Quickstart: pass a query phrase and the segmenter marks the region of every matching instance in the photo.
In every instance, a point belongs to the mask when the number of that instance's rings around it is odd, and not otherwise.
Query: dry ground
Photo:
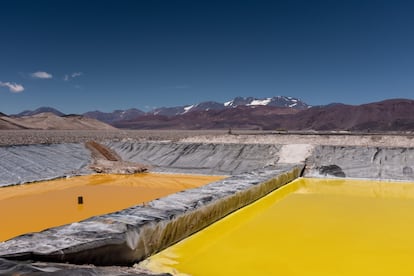
[[[410,148],[414,147],[414,134],[397,133],[379,134],[348,134],[338,133],[334,134],[322,133],[318,134],[314,133],[276,133],[268,134],[252,134],[230,135],[222,135],[196,136],[184,138],[180,141],[194,143],[200,142],[221,143],[232,143],[263,144],[273,144],[290,145],[294,144],[317,145],[354,146],[371,147],[401,147]]]
[[[100,130],[0,130],[0,145],[11,145],[57,143],[83,143],[92,140],[98,141],[130,139],[133,140],[162,140],[177,141],[180,139],[196,135],[225,134],[227,131],[190,131],[150,130],[112,130],[108,131]]]
[[[52,113],[41,113],[32,116],[14,117],[4,116],[0,116],[0,127],[5,130],[10,129],[14,130],[19,129],[27,129],[50,130],[75,130],[79,129],[84,130],[114,130],[115,128],[103,122],[94,119],[76,115],[58,116]]]
[[[0,145],[44,144],[53,143],[83,143],[91,140],[100,141],[112,140],[113,141],[125,140],[146,141],[178,141],[194,143],[233,143],[266,144],[298,144],[321,145],[365,146],[392,147],[414,147],[414,133],[373,133],[369,134],[355,133],[351,134],[347,133],[324,133],[306,132],[302,133],[296,132],[275,132],[253,131],[245,131],[233,130],[230,136],[227,130],[125,130],[17,130],[0,130]]]

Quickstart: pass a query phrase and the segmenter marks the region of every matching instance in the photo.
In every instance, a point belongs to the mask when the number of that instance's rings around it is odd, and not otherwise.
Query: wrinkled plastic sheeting
[[[214,144],[192,143],[139,142],[138,142],[110,142],[106,145],[115,151],[126,161],[136,162],[152,166],[152,171],[160,172],[183,173],[211,174],[222,175],[234,175],[274,165],[278,162],[279,158],[280,145],[255,144]]]
[[[79,175],[92,173],[87,167],[90,162],[90,152],[81,144],[67,143],[69,144],[32,145],[20,146],[10,146],[0,147],[0,187],[10,185],[52,179],[67,176]]]
[[[364,147],[321,146],[316,146],[312,154],[308,159],[305,174],[306,177],[339,177],[395,180],[414,181],[414,148],[398,148]]]
[[[92,218],[81,222],[46,230],[38,233],[28,234],[0,243],[0,257],[23,260],[27,259],[101,265],[121,265],[130,264],[141,260],[183,239],[236,210],[245,206],[300,176],[303,164],[295,165],[280,165],[273,170],[261,170],[230,177],[198,188],[187,190],[162,198],[152,201],[145,206],[141,205],[110,214]]]
[[[83,266],[79,266],[66,264],[46,263],[39,263],[21,262],[5,260],[0,258],[0,275],[18,275],[25,276],[23,275],[34,276],[32,275],[41,276],[70,276],[68,275],[99,276],[127,275],[134,276],[167,276],[171,274],[151,274],[135,272],[133,268],[105,267]]]

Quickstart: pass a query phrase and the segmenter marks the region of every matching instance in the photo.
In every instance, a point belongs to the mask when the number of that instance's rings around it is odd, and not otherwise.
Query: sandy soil
[[[87,130],[114,130],[115,128],[107,124],[102,122],[95,119],[75,115],[71,116],[58,116],[52,113],[41,113],[33,116],[14,117],[0,116],[0,127],[3,126],[3,129],[33,129],[50,130],[48,129],[59,130],[78,129]]]

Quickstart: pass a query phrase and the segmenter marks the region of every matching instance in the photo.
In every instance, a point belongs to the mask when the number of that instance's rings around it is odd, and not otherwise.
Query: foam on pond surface
[[[210,226],[144,261],[141,266],[157,272],[169,272],[176,275],[339,275],[410,275],[414,273],[412,258],[414,252],[414,183],[361,181],[337,179],[333,180],[311,179],[298,179],[215,223]]]
[[[177,175],[148,173],[132,175],[93,175],[54,180],[22,185],[0,188],[0,210],[6,210],[0,214],[2,225],[0,233],[0,242],[21,234],[40,231],[52,227],[75,222],[91,217],[121,210],[138,204],[142,204],[161,197],[180,191],[200,186],[224,178],[222,176]],[[78,197],[82,197],[80,205]]]

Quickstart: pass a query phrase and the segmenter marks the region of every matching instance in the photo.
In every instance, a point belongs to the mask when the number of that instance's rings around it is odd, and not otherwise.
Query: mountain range
[[[110,124],[117,124],[117,122],[133,120],[141,116],[149,116],[154,115],[172,117],[186,114],[197,111],[219,111],[229,109],[231,109],[242,106],[249,106],[253,107],[258,106],[267,106],[284,108],[288,108],[294,110],[300,110],[308,108],[310,106],[299,99],[291,97],[279,96],[261,99],[252,97],[237,97],[230,101],[223,103],[208,101],[195,104],[171,107],[161,107],[148,112],[144,112],[138,109],[116,110],[114,112],[108,113],[97,111],[87,112],[83,114],[84,116],[100,120]]]
[[[339,103],[312,107],[299,99],[291,97],[278,96],[270,98],[237,97],[230,101],[224,103],[214,102],[204,102],[196,104],[173,107],[158,108],[146,113],[138,109],[118,110],[109,113],[94,111],[82,114],[83,117],[96,119],[109,124],[118,128],[135,129],[249,129],[276,130],[321,130],[380,131],[414,131],[414,100],[404,99],[394,99],[360,105],[347,105]],[[46,110],[58,116],[62,116],[60,111],[50,108],[41,108],[34,111],[27,111],[11,116],[17,118],[31,116],[42,113]]]

